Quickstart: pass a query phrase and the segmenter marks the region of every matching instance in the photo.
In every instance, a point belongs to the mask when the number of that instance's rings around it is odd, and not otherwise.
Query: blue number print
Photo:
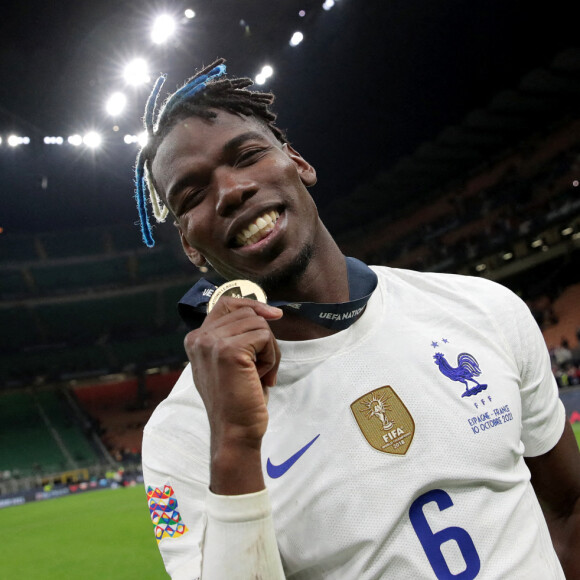
[[[480,559],[472,539],[466,530],[455,526],[446,528],[438,532],[433,533],[423,512],[423,506],[430,502],[435,502],[441,512],[454,505],[451,498],[444,490],[434,489],[418,497],[412,504],[409,511],[409,516],[415,532],[436,575],[439,580],[473,580],[478,574],[481,567]],[[450,540],[454,540],[459,548],[466,565],[466,569],[458,574],[452,574],[441,551],[441,545]]]

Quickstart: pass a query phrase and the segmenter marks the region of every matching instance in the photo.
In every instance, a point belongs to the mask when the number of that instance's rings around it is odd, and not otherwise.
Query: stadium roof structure
[[[570,107],[577,92],[578,64],[573,48],[580,46],[572,0],[530,3],[519,0],[430,1],[336,0],[330,10],[323,9],[321,0],[165,0],[155,3],[76,0],[50,3],[34,0],[6,8],[1,21],[0,91],[0,226],[6,231],[39,231],[135,221],[131,172],[136,146],[112,143],[125,133],[137,133],[148,87],[130,88],[127,114],[115,122],[104,111],[105,96],[119,86],[120,69],[127,57],[142,54],[151,60],[151,77],[161,70],[169,74],[168,91],[193,73],[194,69],[224,55],[233,74],[252,76],[269,63],[275,71],[263,88],[275,91],[280,124],[303,155],[318,169],[319,182],[314,191],[323,217],[334,234],[358,225],[381,208],[417,198],[481,164],[518,140],[571,113]],[[37,142],[47,135],[69,135],[88,126],[103,131],[103,147],[89,155],[63,147],[59,154],[33,143],[17,152],[10,151],[5,138],[14,130]],[[163,46],[153,46],[149,40],[149,22],[160,10],[183,16],[185,8],[194,9],[196,17],[186,22],[179,16],[175,39]],[[294,48],[287,43],[297,29],[304,33],[304,40]]]

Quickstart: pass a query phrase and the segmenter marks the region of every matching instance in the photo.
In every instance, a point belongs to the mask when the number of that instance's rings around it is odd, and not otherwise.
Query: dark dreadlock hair
[[[276,115],[269,108],[274,100],[274,94],[247,90],[254,82],[248,78],[219,78],[226,73],[225,60],[220,58],[194,75],[179,89],[168,97],[155,119],[155,110],[159,94],[167,76],[162,74],[157,80],[146,104],[144,119],[147,141],[138,154],[135,168],[136,198],[143,240],[149,248],[155,245],[147,208],[146,193],[148,193],[156,221],[163,222],[168,214],[168,208],[163,205],[154,185],[151,173],[152,162],[161,143],[178,121],[191,116],[211,119],[217,116],[213,109],[219,109],[234,114],[252,116],[267,126],[281,143],[288,143],[283,131],[275,125]]]

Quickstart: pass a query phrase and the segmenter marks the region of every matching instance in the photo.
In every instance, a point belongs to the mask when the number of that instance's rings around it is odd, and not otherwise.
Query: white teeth
[[[259,241],[274,228],[276,222],[279,217],[279,213],[273,210],[259,217],[245,229],[236,236],[237,243],[241,246],[250,245]]]

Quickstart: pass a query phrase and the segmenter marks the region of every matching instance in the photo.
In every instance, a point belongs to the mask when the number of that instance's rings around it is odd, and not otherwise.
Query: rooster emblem
[[[481,374],[481,370],[477,361],[473,356],[468,353],[460,353],[457,358],[457,367],[452,367],[441,352],[437,352],[433,357],[435,362],[438,366],[441,373],[450,379],[464,384],[466,388],[461,397],[465,397],[474,395],[488,388],[486,384],[482,384],[478,382],[473,378]],[[469,388],[468,380],[476,385]]]

